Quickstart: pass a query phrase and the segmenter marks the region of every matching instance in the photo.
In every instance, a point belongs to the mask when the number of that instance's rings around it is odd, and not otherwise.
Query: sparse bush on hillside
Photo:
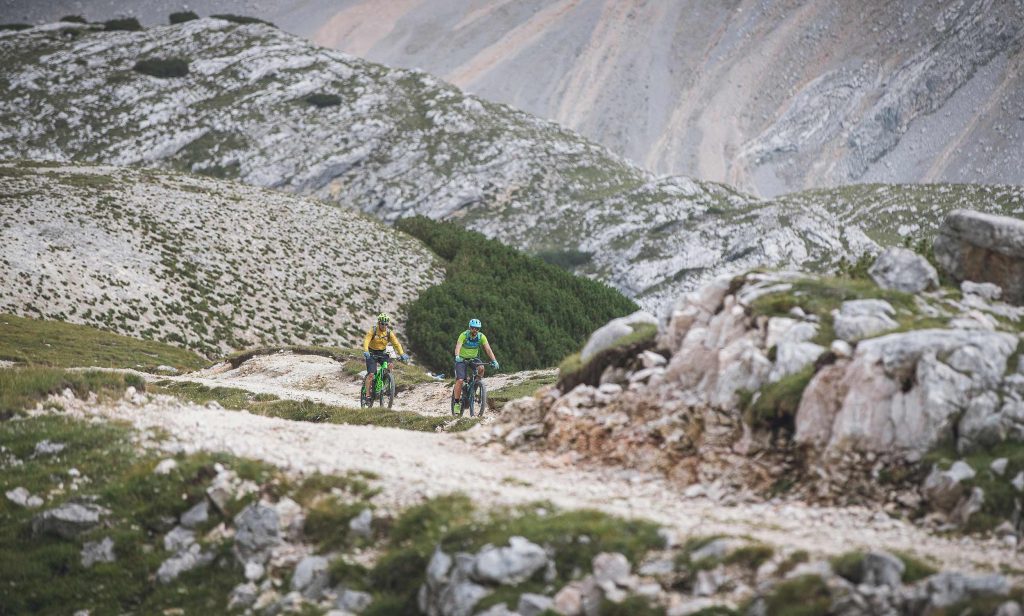
[[[120,18],[103,22],[104,28],[109,31],[117,30],[132,31],[141,31],[143,28],[136,18]]]
[[[173,25],[199,19],[199,15],[192,11],[173,12],[169,16],[169,23]]]
[[[186,76],[189,72],[189,61],[179,58],[151,58],[138,61],[134,66],[132,70],[148,75],[160,78],[176,78]]]
[[[593,253],[576,250],[559,250],[557,251],[546,251],[538,253],[536,256],[548,263],[571,271],[577,267],[588,264],[592,259]]]
[[[468,319],[475,317],[483,321],[483,329],[504,370],[513,371],[554,366],[568,353],[580,347],[590,333],[611,319],[634,312],[638,306],[617,291],[601,283],[574,276],[557,267],[452,224],[416,217],[399,220],[398,228],[422,240],[447,263],[445,282],[429,289],[408,306],[407,334],[413,350],[422,361],[433,369],[451,372],[454,345],[458,334],[465,330]]]
[[[0,24],[0,31],[19,31],[29,29],[33,27],[32,25],[23,23],[8,23],[4,24]]]
[[[87,24],[88,22],[85,18],[79,15],[68,15],[61,17],[59,21],[64,22]]]
[[[337,106],[341,104],[341,98],[336,94],[314,93],[305,97],[304,100],[308,103],[319,108]]]
[[[230,14],[214,14],[209,17],[220,19],[239,24],[262,24],[274,27],[277,26],[271,22],[261,19],[249,16]]]

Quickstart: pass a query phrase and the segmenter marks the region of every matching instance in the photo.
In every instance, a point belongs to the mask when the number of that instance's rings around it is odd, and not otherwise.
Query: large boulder
[[[934,466],[922,485],[922,494],[933,507],[946,511],[951,511],[966,493],[966,486],[964,482],[974,478],[976,474],[972,467],[963,461],[955,461],[947,471]]]
[[[958,281],[990,282],[1000,286],[1004,300],[1016,304],[1024,304],[1024,220],[966,210],[957,210],[949,214],[934,241],[934,254],[942,269]]]
[[[633,333],[640,325],[658,325],[655,317],[644,311],[639,311],[630,315],[615,319],[593,332],[581,352],[580,360],[585,363],[598,353],[614,346],[623,338]]]
[[[307,556],[300,561],[296,567],[291,582],[291,589],[301,593],[303,597],[313,600],[319,599],[328,587],[330,581],[329,566],[328,560],[321,556]]]
[[[870,268],[868,272],[872,279],[882,288],[911,293],[916,293],[937,288],[938,284],[938,275],[936,270],[927,260],[908,249],[896,247],[890,247],[881,253]]]

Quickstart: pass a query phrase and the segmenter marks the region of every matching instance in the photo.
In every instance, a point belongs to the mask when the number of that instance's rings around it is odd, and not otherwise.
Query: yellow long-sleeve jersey
[[[364,351],[382,351],[386,349],[388,342],[390,342],[400,356],[405,354],[402,346],[397,337],[389,327],[382,332],[379,327],[373,326],[367,333],[364,339],[363,348]]]

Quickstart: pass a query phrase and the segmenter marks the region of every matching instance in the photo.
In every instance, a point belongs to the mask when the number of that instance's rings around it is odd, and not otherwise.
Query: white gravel
[[[357,470],[377,472],[382,490],[378,505],[394,510],[437,495],[458,491],[485,505],[519,504],[547,500],[563,508],[592,508],[627,517],[643,517],[673,528],[682,536],[722,533],[750,536],[772,544],[790,546],[817,554],[838,554],[855,548],[901,550],[941,563],[943,567],[971,571],[998,571],[1001,565],[1020,567],[1020,557],[1014,550],[995,541],[968,537],[942,537],[869,509],[816,507],[795,503],[758,503],[727,506],[708,497],[688,498],[662,478],[624,469],[584,468],[574,465],[571,457],[537,453],[509,452],[495,445],[485,447],[474,444],[474,430],[462,434],[426,433],[376,427],[305,423],[197,406],[168,397],[135,395],[135,399],[102,404],[73,401],[66,405],[68,412],[128,421],[141,429],[161,428],[171,436],[159,446],[171,451],[220,451],[266,461],[289,471],[335,473]]]

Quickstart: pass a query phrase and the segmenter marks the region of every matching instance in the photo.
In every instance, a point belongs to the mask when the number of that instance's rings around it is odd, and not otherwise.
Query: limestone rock
[[[908,249],[897,247],[889,247],[878,256],[868,272],[871,277],[880,287],[909,293],[917,293],[938,288],[938,275],[936,270],[927,260]]]
[[[189,548],[178,553],[165,560],[157,570],[156,577],[161,584],[168,584],[174,580],[183,573],[212,562],[215,556],[213,553],[203,551],[198,544],[192,544]]]
[[[547,564],[548,558],[543,548],[522,537],[515,536],[510,538],[508,547],[486,548],[477,555],[474,565],[472,576],[476,581],[494,584],[511,585],[520,583],[528,579],[537,571]]]
[[[105,537],[100,541],[84,543],[81,553],[81,560],[82,566],[88,568],[97,563],[108,563],[117,561],[114,551],[114,541],[109,537]]]
[[[998,458],[992,461],[990,465],[990,469],[994,474],[998,476],[1002,476],[1006,471],[1009,462],[1007,458],[1003,457],[1002,458]]]
[[[838,338],[847,341],[855,341],[871,337],[888,330],[896,328],[898,324],[892,317],[895,312],[892,306],[887,301],[878,299],[862,299],[860,300],[850,300],[842,303],[834,318],[834,329]]]
[[[993,283],[1001,288],[1003,298],[1010,303],[1024,304],[1024,220],[966,210],[956,210],[948,215],[933,243],[934,254],[941,267],[956,280]]]
[[[372,510],[365,508],[356,516],[349,521],[349,529],[356,537],[368,538],[372,536],[372,523],[373,519]]]
[[[961,284],[961,291],[966,295],[976,295],[987,300],[997,300],[1001,298],[1002,290],[1000,286],[990,283],[977,283],[970,281],[963,281]]]
[[[5,495],[8,500],[17,505],[28,508],[36,508],[40,506],[44,503],[43,499],[30,493],[26,488],[19,486],[12,490],[6,491]]]
[[[236,515],[234,519],[234,524],[237,530],[235,537],[235,548],[239,555],[242,562],[253,560],[265,560],[267,550],[281,543],[281,535],[278,515],[275,509],[262,503],[255,503],[248,506]]]
[[[552,598],[543,595],[532,593],[523,593],[520,598],[515,611],[521,616],[537,616],[547,610],[552,609],[554,602]]]
[[[182,526],[189,529],[193,529],[206,523],[209,518],[209,507],[208,502],[205,498],[180,516],[180,521]]]
[[[57,442],[52,442],[48,439],[44,439],[36,444],[34,450],[33,457],[55,455],[61,452],[66,448],[66,444]]]
[[[301,593],[303,597],[313,600],[319,599],[330,583],[329,564],[327,559],[321,556],[307,556],[300,561],[294,571],[291,583],[292,590]]]
[[[618,340],[633,333],[636,326],[644,324],[657,325],[657,320],[650,314],[644,311],[639,311],[630,315],[615,319],[593,332],[581,351],[580,360],[585,363],[598,353],[615,345]]]
[[[618,553],[600,553],[594,557],[592,561],[593,575],[596,582],[600,585],[606,582],[617,585],[624,585],[626,578],[628,578],[631,572],[631,566],[628,559],[622,554]]]
[[[52,534],[67,539],[73,539],[82,533],[92,529],[99,525],[102,517],[109,514],[109,510],[94,504],[67,503],[56,508],[47,510],[35,515],[31,523],[33,534]]]
[[[335,604],[337,607],[347,612],[358,614],[366,610],[373,601],[373,597],[370,593],[348,589],[343,589],[338,594]]]
[[[971,479],[975,476],[975,471],[966,463],[962,461],[955,461],[949,470],[942,471],[936,465],[926,478],[922,486],[922,494],[933,506],[945,511],[949,511],[953,509],[965,493],[965,488],[962,482]]]
[[[952,521],[962,527],[966,527],[971,517],[975,514],[981,511],[985,501],[984,490],[980,487],[974,487],[968,496],[960,501],[950,515]]]
[[[259,595],[259,588],[252,581],[239,584],[230,592],[228,603],[228,610],[231,611],[238,609],[246,609],[254,605]]]
[[[165,550],[172,552],[176,552],[188,549],[191,545],[195,543],[195,533],[181,526],[176,526],[164,536],[163,543]]]
[[[881,551],[874,551],[866,554],[861,564],[863,576],[862,583],[872,586],[885,586],[896,589],[900,588],[902,584],[902,578],[905,568],[903,561],[887,552]]]
[[[177,468],[177,462],[172,458],[168,458],[159,462],[154,469],[154,474],[161,475],[168,475],[172,471]]]

